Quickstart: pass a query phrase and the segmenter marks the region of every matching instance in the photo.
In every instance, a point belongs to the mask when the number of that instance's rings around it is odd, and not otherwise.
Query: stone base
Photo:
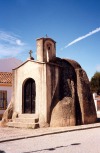
[[[22,128],[33,128],[31,129],[39,128],[39,119],[37,115],[35,114],[19,114],[21,115],[17,115],[19,116],[11,121],[13,122],[9,122],[8,121],[7,126],[11,127]]]

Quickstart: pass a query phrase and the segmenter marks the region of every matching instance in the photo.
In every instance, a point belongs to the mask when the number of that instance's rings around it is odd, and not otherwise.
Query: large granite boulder
[[[76,124],[75,113],[75,104],[73,98],[69,97],[65,97],[60,101],[58,102],[52,111],[52,115],[51,119],[50,126],[57,127],[62,126],[66,126],[75,125]]]
[[[51,105],[51,111],[50,126],[54,127],[57,126],[57,127],[62,126],[70,126],[74,125],[87,124],[96,122],[97,118],[95,107],[91,91],[90,92],[90,87],[88,78],[86,74],[86,73],[77,62],[72,60],[66,59],[61,59],[57,58],[55,61],[58,65],[59,63],[61,67],[62,65],[60,76],[60,99],[59,101],[53,101]]]
[[[82,124],[85,124],[92,123],[96,122],[96,118],[97,119],[95,106],[92,94],[91,94],[89,81],[85,71],[81,69],[76,69],[77,81],[77,91],[80,104],[81,111],[82,117]]]

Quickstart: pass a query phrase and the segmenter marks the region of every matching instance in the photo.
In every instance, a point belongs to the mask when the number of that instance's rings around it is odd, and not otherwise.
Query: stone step
[[[11,127],[20,128],[30,128],[34,129],[39,128],[39,123],[29,123],[15,122],[9,122],[8,121],[7,126]]]
[[[28,117],[26,118],[22,117],[24,118],[20,117],[19,117],[14,119],[13,118],[13,122],[17,122],[28,123],[37,123],[39,120],[39,118],[31,118],[33,117],[29,118]]]
[[[12,122],[8,122],[7,125],[7,126],[11,127],[22,128],[33,128],[34,129],[39,127],[39,118],[37,114],[18,114],[18,117],[14,119],[13,120]]]
[[[40,117],[36,114],[18,114],[18,118],[35,118],[36,119]]]

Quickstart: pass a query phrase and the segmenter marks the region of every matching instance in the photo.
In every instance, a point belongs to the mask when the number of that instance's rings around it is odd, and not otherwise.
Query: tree
[[[94,92],[98,94],[100,94],[100,72],[96,72],[92,78],[91,77],[90,85],[92,93],[94,93]]]

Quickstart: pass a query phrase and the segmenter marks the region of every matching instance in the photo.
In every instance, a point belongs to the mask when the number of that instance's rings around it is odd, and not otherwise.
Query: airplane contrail
[[[85,35],[78,38],[73,41],[65,46],[64,48],[66,48],[78,42],[79,41],[80,41],[96,33],[100,31],[100,27],[98,28],[97,28],[94,30]]]

